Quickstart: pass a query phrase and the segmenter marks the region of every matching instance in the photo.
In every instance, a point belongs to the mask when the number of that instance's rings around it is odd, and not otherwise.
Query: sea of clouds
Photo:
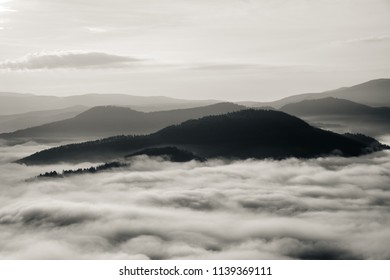
[[[67,169],[80,167],[65,165],[29,167],[12,163],[16,159],[44,148],[31,143],[20,146],[0,147],[0,259],[390,259],[390,152],[386,151],[356,158],[331,157],[307,160],[289,159],[280,161],[264,160],[191,162],[185,163],[170,163],[157,158],[137,157],[128,167],[100,173],[75,176],[62,179],[26,180],[46,171]],[[89,162],[79,166],[91,166]]]

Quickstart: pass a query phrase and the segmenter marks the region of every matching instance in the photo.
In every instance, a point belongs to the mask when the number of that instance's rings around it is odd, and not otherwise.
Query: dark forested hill
[[[57,147],[39,152],[20,160],[19,163],[32,164],[47,164],[61,162],[105,161],[110,160],[148,148],[153,148],[167,146],[176,147],[196,154],[203,158],[223,157],[228,158],[264,158],[313,157],[322,155],[337,154],[347,156],[357,156],[373,149],[366,141],[359,141],[359,138],[348,137],[313,127],[300,119],[282,112],[262,110],[244,110],[222,115],[210,116],[195,120],[187,121],[179,125],[170,126],[150,135],[140,136],[119,136],[93,141]],[[381,145],[375,145],[374,149],[381,149]]]

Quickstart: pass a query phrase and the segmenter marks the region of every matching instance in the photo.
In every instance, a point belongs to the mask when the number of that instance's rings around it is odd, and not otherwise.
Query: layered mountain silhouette
[[[327,97],[331,97],[345,99],[366,105],[378,107],[385,106],[390,107],[390,79],[376,79],[350,87],[344,87],[339,89],[327,91],[320,93],[312,93],[295,95],[272,102],[240,102],[240,104],[250,107],[255,107],[270,106],[278,109],[288,104],[300,102],[304,100],[319,99]]]
[[[315,125],[338,131],[343,131],[360,132],[371,135],[382,135],[390,132],[390,107],[372,107],[347,100],[330,97],[320,99],[308,100],[283,106],[280,110],[293,115],[300,117],[309,122]]]
[[[111,105],[116,106],[130,106],[135,109],[143,111],[168,110],[186,108],[209,105],[221,102],[214,100],[191,100],[179,99],[161,96],[139,96],[123,94],[89,94],[68,96],[64,97],[14,93],[0,92],[0,111],[3,115],[27,113],[27,112],[38,111],[63,109],[68,107],[79,106],[83,106],[90,107]]]
[[[52,110],[63,109],[68,107],[79,106],[95,107],[96,106],[123,106],[130,107],[136,110],[148,112],[153,111],[181,109],[205,106],[222,102],[217,100],[192,100],[178,99],[161,96],[140,96],[121,94],[92,94],[76,95],[64,97],[14,93],[0,92],[0,111],[2,115],[18,114],[36,111]],[[350,100],[359,103],[372,106],[390,106],[390,79],[376,79],[358,85],[317,93],[311,93],[295,95],[272,102],[255,102],[251,101],[245,102],[239,102],[240,105],[251,107],[261,107],[270,106],[278,109],[285,105],[311,99],[318,99],[326,97],[332,97]]]
[[[25,113],[20,114],[4,115],[0,115],[0,133],[4,133],[11,132],[18,130],[41,125],[45,124],[49,122],[53,122],[62,120],[74,117],[82,112],[87,110],[89,107],[81,106],[74,106],[66,108],[55,110],[36,111]]]
[[[61,162],[106,162],[130,154],[136,154],[141,151],[147,149],[166,147],[173,147],[190,152],[206,159],[219,157],[224,158],[244,159],[249,158],[271,158],[280,159],[288,157],[296,157],[307,158],[332,154],[347,156],[356,156],[366,153],[387,148],[371,138],[345,136],[313,127],[304,121],[298,118],[279,111],[249,109],[216,116],[209,116],[196,120],[191,120],[162,129],[155,133],[142,136],[119,136],[107,138],[100,140],[62,146],[42,151],[21,159],[18,163],[31,164],[49,164]]]
[[[30,94],[8,93],[2,92],[0,96],[0,133],[11,132],[18,130],[55,122],[71,118],[82,111],[78,108],[86,108],[99,107],[94,109],[96,114],[100,109],[100,113],[104,115],[108,108],[98,108],[107,106],[120,107],[126,107],[141,112],[149,112],[185,109],[215,104],[222,102],[215,100],[192,100],[178,99],[160,96],[147,97],[122,94],[88,94],[63,97],[34,95]],[[327,97],[331,97],[349,100],[358,103],[375,107],[386,106],[390,107],[390,79],[376,79],[357,85],[319,93],[314,93],[295,95],[272,102],[238,102],[237,104],[249,107],[262,108],[266,107],[279,109],[284,106],[291,103],[297,103],[306,100],[321,99]],[[127,130],[120,133],[149,133],[153,130],[145,129],[131,132]],[[34,134],[32,131],[15,133],[16,137],[28,137],[30,132]],[[110,132],[106,134],[96,134],[91,137],[104,137],[112,135]],[[44,128],[39,128],[45,137],[51,134]],[[70,123],[69,127],[65,127],[64,133],[68,129],[73,130]],[[170,123],[166,123],[162,126],[157,126],[158,129]],[[40,139],[36,132],[34,137]],[[8,138],[14,137],[9,134]],[[73,129],[77,130],[77,126]],[[55,135],[54,131],[51,135]]]
[[[147,113],[137,111],[124,107],[106,106],[94,107],[72,118],[42,125],[9,133],[0,134],[0,138],[8,139],[17,143],[20,142],[33,140],[38,141],[52,141],[79,140],[85,138],[93,138],[93,139],[123,134],[144,134],[154,132],[169,125],[178,124],[184,121],[205,116],[222,114],[239,110],[246,108],[243,106],[231,103],[219,103],[217,104],[194,108],[152,112]]]
[[[280,110],[294,115],[305,116],[332,115],[369,115],[373,116],[375,115],[386,118],[390,118],[390,107],[372,107],[354,102],[348,100],[331,97],[326,98],[310,100],[305,100],[300,102],[288,104],[280,108]]]

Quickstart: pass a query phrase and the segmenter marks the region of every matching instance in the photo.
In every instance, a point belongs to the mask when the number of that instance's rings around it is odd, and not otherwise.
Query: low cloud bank
[[[9,60],[0,62],[0,69],[19,70],[31,70],[46,69],[77,68],[81,69],[88,68],[108,68],[127,67],[141,60],[135,58],[99,52],[85,51],[57,51],[55,52],[44,52],[28,54],[25,56],[15,60]]]
[[[142,156],[133,161],[130,167],[92,175],[73,176],[68,178],[28,182],[24,180],[43,171],[55,170],[60,171],[70,166],[30,167],[2,162],[0,166],[1,181],[0,192],[0,259],[345,259],[390,259],[390,248],[385,244],[390,244],[390,152],[381,152],[358,158],[324,158],[309,160],[290,159],[281,161],[253,160],[230,162],[214,161],[203,163],[191,162],[183,164],[164,162],[160,159],[152,159]],[[12,147],[27,152],[28,146]],[[8,154],[5,147],[0,152],[4,155]]]

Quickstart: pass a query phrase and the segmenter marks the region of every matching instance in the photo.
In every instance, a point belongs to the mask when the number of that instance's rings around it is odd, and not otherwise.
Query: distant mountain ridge
[[[243,159],[250,158],[274,158],[279,159],[289,157],[300,157],[307,158],[332,154],[348,156],[356,156],[385,148],[373,140],[371,142],[376,145],[368,145],[365,137],[363,142],[357,138],[349,137],[316,128],[297,118],[282,112],[269,110],[243,110],[235,112],[216,116],[210,116],[195,120],[190,120],[177,125],[170,126],[150,135],[140,136],[119,136],[93,141],[57,147],[39,152],[17,161],[26,164],[46,164],[62,162],[108,161],[147,149],[168,146],[191,152],[205,159],[218,157]]]
[[[6,139],[8,144],[16,144],[31,140],[44,142],[59,141],[70,142],[130,133],[141,134],[150,133],[173,123],[178,123],[187,119],[201,117],[208,114],[193,114],[189,112],[163,113],[153,115],[145,115],[141,112],[157,112],[208,106],[221,103],[215,100],[186,100],[160,96],[150,97],[135,96],[122,94],[89,94],[65,97],[47,96],[37,96],[29,94],[0,93],[0,128],[1,138]],[[239,105],[257,108],[276,108],[303,118],[314,125],[339,132],[362,132],[374,136],[390,132],[387,122],[388,116],[386,106],[390,107],[390,79],[376,79],[357,85],[319,93],[313,93],[290,96],[274,102],[235,102]],[[68,108],[98,107],[72,120],[68,119],[80,113],[79,108],[73,111]],[[323,106],[306,103],[310,100],[322,99],[329,98],[343,99],[346,101],[337,101],[330,99],[321,101]],[[134,112],[123,109],[121,113],[108,106],[133,108]],[[286,105],[306,101],[297,111],[298,105]],[[329,119],[318,118],[320,111],[323,116],[328,115]],[[377,107],[375,109],[363,108],[364,105]],[[188,118],[177,116],[182,114],[189,114]],[[359,104],[347,104],[346,100]],[[356,120],[351,119],[353,115],[357,116]],[[313,110],[318,112],[310,112],[306,110]],[[365,129],[359,130],[359,125]],[[109,121],[116,118],[116,122]],[[141,120],[139,122],[133,121],[137,119]],[[224,113],[229,111],[220,111]]]
[[[112,105],[117,106],[131,106],[138,109],[142,108],[146,111],[161,110],[168,110],[209,105],[220,102],[216,100],[189,100],[160,96],[141,96],[122,94],[88,94],[67,96],[63,97],[27,94],[0,92],[0,111],[2,115],[18,114],[36,111],[52,110],[61,109],[74,106],[86,106],[88,107]]]
[[[280,110],[303,119],[314,125],[338,132],[344,132],[363,133],[372,136],[377,136],[390,133],[390,107],[372,107],[347,100],[330,97],[327,98],[308,100],[290,104],[283,106]]]
[[[372,115],[386,115],[390,118],[390,107],[372,107],[347,100],[338,98],[330,97],[325,98],[305,100],[300,102],[287,104],[279,109],[282,111],[291,114],[300,116],[309,115],[357,115],[361,114]]]
[[[127,106],[140,111],[155,111],[179,109],[210,105],[216,103],[225,102],[220,100],[189,100],[160,96],[142,96],[122,94],[90,94],[76,95],[64,97],[52,96],[36,95],[20,93],[0,92],[0,111],[2,115],[17,114],[35,111],[52,110],[81,105],[89,107],[113,105],[114,106]],[[384,106],[390,106],[390,79],[383,78],[369,81],[356,85],[318,93],[310,93],[294,95],[272,102],[244,101],[235,103],[249,107],[263,107],[270,106],[274,108],[279,108],[290,103],[294,103],[310,99],[318,99],[326,97],[332,97],[350,100],[359,103],[375,107]]]
[[[331,97],[350,100],[354,102],[376,107],[386,106],[390,107],[390,79],[377,79],[353,86],[349,87],[344,87],[319,93],[312,93],[293,95],[276,101],[270,102],[236,102],[239,104],[250,107],[255,107],[270,106],[278,109],[290,103],[296,103],[304,100],[319,99],[327,97]]]
[[[45,124],[49,122],[53,122],[71,118],[75,116],[88,109],[88,107],[82,106],[75,106],[57,110],[35,111],[21,114],[7,115],[0,115],[0,133],[7,133],[22,129],[24,129]]]
[[[232,103],[219,103],[208,106],[167,111],[148,112],[148,113],[136,111],[126,107],[104,106],[95,107],[79,114],[73,118],[46,124],[39,126],[8,133],[0,134],[0,138],[7,139],[18,142],[24,139],[37,141],[50,139],[59,141],[73,139],[78,140],[84,138],[97,138],[106,137],[124,134],[144,134],[154,132],[167,126],[174,124],[178,124],[189,119],[198,118],[210,115],[217,115],[244,109],[246,107]]]

